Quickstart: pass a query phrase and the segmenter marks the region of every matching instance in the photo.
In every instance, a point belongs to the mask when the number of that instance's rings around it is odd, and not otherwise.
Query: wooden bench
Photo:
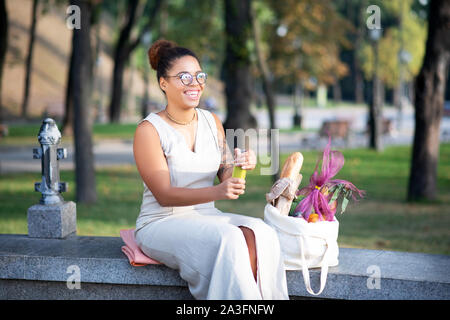
[[[393,122],[391,119],[387,118],[383,118],[382,121],[382,129],[381,134],[384,135],[390,135],[394,131]],[[369,133],[370,131],[370,124],[371,123],[367,122],[367,128],[366,133]]]
[[[349,135],[350,129],[350,121],[346,120],[327,120],[329,121],[324,121],[320,130],[319,135],[321,138],[330,136],[333,138],[341,138],[347,140]]]

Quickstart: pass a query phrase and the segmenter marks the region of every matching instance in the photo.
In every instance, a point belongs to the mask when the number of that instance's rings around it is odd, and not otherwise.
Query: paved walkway
[[[367,147],[368,143],[368,136],[363,133],[364,125],[367,120],[367,110],[363,108],[321,109],[306,109],[303,116],[306,129],[318,129],[324,120],[343,119],[350,119],[352,123],[352,133],[348,141],[337,139],[333,141],[333,148],[340,149]],[[135,165],[133,154],[132,140],[105,140],[94,144],[95,168],[126,164]],[[32,149],[39,146],[36,139],[36,146],[0,146],[0,174],[12,172],[40,172],[41,168],[40,160],[32,159]],[[287,153],[296,151],[316,149],[320,150],[324,148],[327,142],[325,138],[319,139],[317,132],[307,132],[279,133],[279,153]],[[397,145],[408,145],[412,143],[413,137],[413,109],[408,109],[404,114],[401,131],[395,131],[391,134],[383,137],[384,146]],[[277,124],[279,128],[289,128],[292,117],[292,111],[288,109],[277,112]],[[74,153],[73,146],[67,144],[68,158],[60,161],[60,170],[70,170],[74,168],[74,162],[73,157]],[[441,126],[441,141],[446,142],[450,141],[450,118],[443,118]],[[268,128],[267,115],[265,110],[257,113],[257,118],[261,128]],[[391,119],[396,119],[396,110],[388,109],[383,113]],[[258,150],[267,150],[266,145],[260,145]],[[221,119],[224,115],[218,114]]]

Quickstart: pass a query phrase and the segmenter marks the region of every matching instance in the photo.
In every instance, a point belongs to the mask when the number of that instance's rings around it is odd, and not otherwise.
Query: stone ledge
[[[185,299],[192,298],[188,292],[186,282],[180,278],[177,271],[161,265],[150,265],[142,267],[132,267],[121,250],[122,240],[118,237],[88,237],[74,236],[63,240],[30,238],[26,235],[16,235],[0,234],[0,299],[53,299],[57,298],[70,299],[134,299],[138,297],[150,299]],[[450,256],[414,253],[344,248],[340,248],[339,266],[330,268],[326,286],[319,298],[340,299],[450,299]],[[291,298],[313,298],[305,289],[301,271],[287,271],[288,289]],[[80,270],[82,290],[69,290],[65,283],[71,275],[67,268],[75,264]],[[379,289],[369,289],[367,284],[372,280],[373,270],[379,271],[380,276]],[[315,291],[319,286],[319,270],[314,268],[311,272],[311,284]]]

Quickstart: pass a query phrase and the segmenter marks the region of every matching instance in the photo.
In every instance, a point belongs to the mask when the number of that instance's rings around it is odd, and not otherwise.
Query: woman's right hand
[[[233,199],[238,199],[240,195],[244,193],[245,187],[245,180],[243,179],[230,177],[214,187],[218,188],[217,189],[217,193],[218,200]]]

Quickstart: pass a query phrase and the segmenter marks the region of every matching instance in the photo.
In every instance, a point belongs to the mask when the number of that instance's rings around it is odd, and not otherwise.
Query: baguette
[[[303,162],[303,155],[299,152],[294,152],[287,158],[283,166],[281,173],[280,178],[290,178],[294,181],[301,169]]]
[[[303,161],[303,155],[299,152],[294,152],[287,158],[284,164],[280,175],[280,179],[285,178],[291,179],[292,183],[289,189],[289,197],[286,197],[283,193],[279,198],[275,200],[275,207],[279,210],[281,214],[286,216],[288,215],[294,198],[295,192],[298,188],[301,182],[302,178],[300,171],[302,167]]]

